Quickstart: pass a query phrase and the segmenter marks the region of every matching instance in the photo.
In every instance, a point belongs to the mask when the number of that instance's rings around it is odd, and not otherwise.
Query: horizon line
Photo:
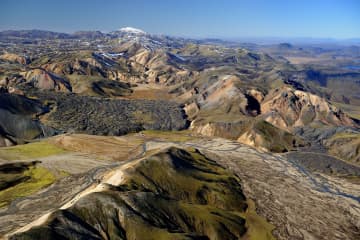
[[[227,36],[215,35],[199,36],[183,34],[173,35],[175,34],[157,33],[152,33],[145,31],[148,35],[160,35],[174,37],[188,38],[199,39],[213,39],[233,41],[245,39],[250,40],[262,40],[266,39],[273,40],[279,40],[283,39],[294,40],[316,40],[339,41],[349,41],[353,40],[360,41],[360,36],[352,37],[323,37],[301,36],[253,36],[249,35],[245,36]],[[24,29],[0,29],[0,32],[13,31],[46,31],[56,33],[61,33],[70,35],[81,31],[96,32],[100,32],[106,34],[116,31],[120,31],[120,28],[113,30],[103,30],[91,29],[93,30],[85,29],[81,29],[73,31],[61,31],[50,29],[32,28]],[[143,29],[137,28],[141,30]]]

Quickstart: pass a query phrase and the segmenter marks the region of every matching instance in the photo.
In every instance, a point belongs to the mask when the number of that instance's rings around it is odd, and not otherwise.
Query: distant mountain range
[[[119,37],[119,35],[129,34],[134,35],[154,35],[143,31],[143,30],[131,27],[123,27],[118,30],[112,31],[107,33],[99,31],[77,31],[73,33],[65,33],[43,30],[34,29],[32,30],[10,30],[0,31],[0,38],[9,38],[14,37],[34,39],[73,39],[90,38],[113,37]],[[278,44],[286,42],[293,44],[308,44],[315,45],[313,44],[330,45],[338,44],[341,45],[360,45],[360,38],[339,39],[333,38],[323,38],[301,37],[297,38],[275,37],[249,37],[227,38],[218,37],[214,38],[192,38],[200,40],[204,42],[215,43],[219,42],[223,44],[224,43],[230,44],[233,43],[250,43],[262,45],[274,44]],[[179,39],[184,37],[180,37],[172,36]]]
[[[35,30],[8,30],[0,32],[0,37],[17,37],[21,38],[40,39],[59,39],[94,38],[99,38],[108,36],[109,37],[116,36],[120,34],[143,35],[147,34],[145,31],[138,29],[130,27],[125,27],[118,30],[107,33],[104,33],[100,31],[77,31],[73,33],[62,33],[50,31],[33,29]]]

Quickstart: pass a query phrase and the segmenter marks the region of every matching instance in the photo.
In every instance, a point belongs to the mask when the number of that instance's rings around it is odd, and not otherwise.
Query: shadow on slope
[[[87,195],[70,208],[53,213],[45,224],[33,228],[26,232],[15,235],[10,239],[150,239],[236,239],[243,238],[247,234],[246,215],[247,203],[242,191],[239,178],[228,172],[215,162],[207,158],[196,150],[190,149],[186,151],[178,148],[172,148],[143,160],[134,167],[127,170],[124,182],[119,186],[108,185],[108,190]],[[266,233],[264,239],[272,239],[271,233]],[[269,229],[266,224],[256,230]],[[260,223],[251,223],[255,226]]]

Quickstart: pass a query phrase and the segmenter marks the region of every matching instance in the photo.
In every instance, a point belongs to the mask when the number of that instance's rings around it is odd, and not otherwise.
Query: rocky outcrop
[[[73,74],[84,75],[104,77],[106,76],[106,72],[103,68],[101,64],[98,63],[95,59],[87,57],[88,58],[82,59],[77,59],[79,58],[72,59],[71,56],[70,59],[56,61],[56,58],[51,61],[51,62],[41,65],[42,68],[50,72],[52,72],[59,75],[66,75]]]
[[[1,133],[0,136],[0,147],[7,147],[15,145],[15,142],[9,138],[5,136],[6,135],[5,132],[3,136]]]
[[[52,90],[64,92],[70,92],[72,89],[70,84],[67,80],[56,75],[52,73],[42,69],[32,69],[22,74],[28,84],[36,88],[43,90]]]
[[[241,119],[241,117],[248,116],[254,117],[261,114],[260,103],[264,97],[263,93],[255,88],[249,87],[244,88],[242,85],[243,83],[239,76],[233,75],[224,75],[220,77],[211,77],[209,78],[201,76],[199,81],[195,83],[195,87],[183,93],[180,97],[186,101],[185,109],[190,117],[194,120],[199,114],[199,117],[203,115],[211,115],[221,121],[223,115],[227,119],[233,115],[233,120]],[[211,112],[216,112],[216,114],[211,114]]]
[[[328,149],[328,152],[332,155],[353,163],[359,165],[360,165],[360,132],[352,131],[353,132],[348,132],[344,131],[344,132],[337,133],[335,134],[330,138],[323,141],[324,146]]]
[[[249,124],[249,121],[227,122],[211,122],[195,120],[191,122],[190,128],[194,133],[200,134],[204,136],[214,137],[219,137],[236,140],[246,129]]]
[[[322,98],[316,95],[287,87],[274,89],[268,93],[261,104],[261,111],[265,120],[280,128],[291,130],[295,127],[305,126],[314,122],[318,122],[325,125],[342,126],[356,126],[356,123],[352,119],[339,109]]]
[[[305,142],[300,138],[284,130],[280,129],[265,121],[259,120],[252,123],[250,127],[243,133],[238,137],[237,141],[257,148],[265,151],[278,152],[287,152],[295,149],[301,146],[304,146]]]
[[[296,149],[298,147],[307,144],[301,138],[297,137],[291,133],[284,130],[280,129],[265,121],[260,119],[246,119],[246,120],[234,122],[212,122],[208,123],[195,120],[191,123],[190,129],[199,134],[212,137],[221,137],[234,140],[260,149],[264,151],[279,152],[285,152]]]
[[[3,60],[13,63],[23,64],[23,65],[31,63],[29,58],[25,56],[21,56],[17,54],[11,53],[6,53],[2,55],[1,54],[0,59]]]
[[[0,96],[0,146],[7,146],[12,145],[18,143],[23,143],[38,137],[44,136],[46,130],[42,127],[41,123],[33,118],[37,115],[44,113],[46,110],[39,101],[31,100],[22,96],[6,93],[2,93]]]

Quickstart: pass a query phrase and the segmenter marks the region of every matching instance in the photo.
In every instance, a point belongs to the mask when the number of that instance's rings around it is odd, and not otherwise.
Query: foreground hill
[[[58,136],[41,142],[0,149],[0,156],[4,159],[22,159],[22,166],[29,169],[24,175],[30,177],[0,191],[0,201],[16,197],[16,191],[25,186],[29,189],[9,205],[1,208],[1,233],[12,239],[67,239],[84,237],[91,239],[122,239],[157,239],[161,237],[167,239],[188,239],[199,238],[218,239],[219,234],[227,239],[273,239],[272,234],[278,239],[288,239],[329,238],[356,239],[359,219],[358,179],[360,169],[335,159],[307,153],[306,159],[314,158],[324,165],[302,165],[301,152],[294,155],[276,155],[265,153],[233,141],[223,139],[192,136],[187,132],[166,132],[146,131],[141,134],[135,134],[118,137],[107,137],[71,134]],[[10,179],[21,177],[21,171],[12,174],[1,172],[0,177]],[[13,160],[7,160],[8,168],[18,169],[21,165]],[[29,165],[35,157],[39,161]],[[42,152],[36,151],[41,146]],[[45,178],[37,178],[42,174]]]
[[[63,239],[77,239],[81,238],[94,239],[185,239],[208,238],[212,239],[227,238],[239,238],[245,235],[246,231],[244,214],[247,206],[245,197],[242,192],[239,179],[225,172],[223,168],[205,157],[198,152],[190,152],[175,148],[171,148],[142,161],[131,169],[127,170],[121,178],[112,178],[108,180],[108,184],[103,184],[103,190],[98,190],[84,197],[73,206],[52,214],[47,221],[46,225],[34,228],[23,234],[16,235],[10,239],[42,238]],[[157,169],[156,173],[152,169]]]

